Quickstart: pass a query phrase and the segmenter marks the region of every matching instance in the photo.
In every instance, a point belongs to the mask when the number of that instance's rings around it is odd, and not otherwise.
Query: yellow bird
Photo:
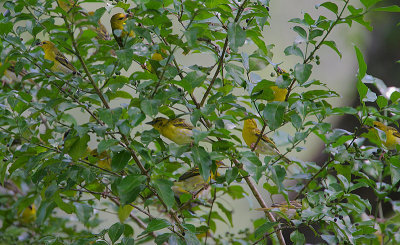
[[[130,37],[134,38],[135,36],[134,32],[130,30],[129,34],[125,31],[124,30],[124,25],[126,25],[126,20],[132,15],[122,13],[118,13],[113,15],[110,21],[113,35],[118,44],[122,49],[124,46],[125,37],[128,35]],[[121,31],[120,32],[120,33],[117,32]]]
[[[280,212],[285,216],[287,216],[283,218],[288,218],[290,219],[298,215],[298,211],[304,209],[303,206],[302,202],[299,200],[291,200],[293,201],[279,203],[271,205],[271,207],[269,208],[257,208],[256,210],[262,211],[266,210],[269,211],[274,212],[274,208],[275,209]]]
[[[87,15],[87,14],[83,8],[78,4],[78,0],[57,0],[57,2],[60,8],[62,8],[65,12],[69,14],[71,18],[75,16],[73,15],[77,12],[81,13],[83,15]]]
[[[288,92],[289,91],[285,88],[280,88],[277,86],[272,86],[270,87],[273,92],[274,98],[270,100],[269,101],[269,102],[274,101],[284,101],[286,100],[286,96]],[[278,67],[276,69],[277,74],[280,75],[286,74],[288,73],[284,70]]]
[[[383,142],[383,143],[389,150],[393,150],[396,149],[396,145],[400,144],[400,133],[395,128],[388,126],[387,126],[382,123],[377,121],[373,121],[373,123],[374,127],[385,132],[386,136],[386,142]]]
[[[146,123],[153,126],[156,130],[160,132],[160,134],[169,139],[177,144],[181,145],[188,144],[193,142],[193,137],[192,139],[193,134],[192,129],[195,128],[191,125],[185,122],[185,120],[180,118],[170,119],[159,117],[153,120],[153,121]]]
[[[98,26],[89,25],[88,28],[96,32],[97,33],[97,37],[95,37],[99,40],[111,40],[110,36],[107,30],[103,24],[102,24],[100,20],[98,22]],[[94,11],[91,11],[87,13],[89,16],[93,16],[94,15]]]
[[[56,48],[55,44],[50,41],[43,41],[38,44],[38,46],[41,46],[44,51],[45,55],[44,58],[55,63],[53,65],[51,68],[52,71],[57,72],[61,72],[65,74],[76,74],[77,72],[76,68],[72,65],[64,55]]]
[[[251,150],[254,146],[260,136],[261,134],[261,138],[256,146],[255,151],[255,152],[259,154],[268,155],[272,155],[281,156],[284,161],[288,163],[292,163],[289,159],[282,155],[280,153],[274,142],[264,134],[262,136],[261,132],[257,127],[256,121],[253,119],[245,119],[244,124],[242,132],[242,136],[245,142]]]
[[[216,172],[215,176],[214,174],[211,170],[211,175],[207,181],[204,181],[203,177],[200,174],[198,166],[190,169],[184,173],[179,177],[178,181],[174,182],[174,187],[173,185],[172,189],[177,196],[182,195],[180,194],[188,193],[192,194],[194,198],[198,197],[201,193],[206,193],[203,191],[207,190],[211,180],[215,180],[217,176],[219,176],[218,172]],[[223,164],[222,162],[218,161],[216,163],[217,167],[217,171],[219,166]]]
[[[104,169],[111,170],[111,164],[112,160],[110,154],[106,151],[104,151],[100,154],[98,154],[97,149],[90,150],[92,149],[88,148],[88,151],[90,151],[90,155],[98,159],[97,164],[100,167]]]
[[[268,100],[268,102],[275,101],[281,101],[281,102],[285,101],[288,90],[285,88],[280,88],[277,86],[272,86],[270,87],[273,92],[274,98],[270,100]]]
[[[21,214],[20,219],[21,223],[26,224],[28,224],[35,221],[36,219],[36,208],[34,204],[31,204],[31,205],[24,209],[24,210]]]
[[[158,63],[158,67],[153,67],[155,68],[154,70],[151,64],[151,63],[155,63],[154,64],[160,61],[163,60],[163,56],[160,53],[156,52],[152,54],[151,58],[152,61],[147,61],[146,62],[145,66],[143,68],[148,70],[150,72],[156,74],[157,68],[159,67],[159,63]],[[151,62],[154,61],[156,62]],[[165,51],[164,53],[166,53]]]

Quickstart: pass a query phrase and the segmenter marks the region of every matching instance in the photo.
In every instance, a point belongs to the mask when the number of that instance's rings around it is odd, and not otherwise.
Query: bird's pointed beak
[[[155,121],[151,121],[144,124],[153,125],[155,124]]]

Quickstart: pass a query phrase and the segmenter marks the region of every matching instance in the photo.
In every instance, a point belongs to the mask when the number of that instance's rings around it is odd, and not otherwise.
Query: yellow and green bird
[[[134,38],[135,36],[134,32],[130,30],[129,35],[124,29],[125,23],[128,18],[133,17],[129,14],[119,13],[113,15],[110,21],[113,35],[116,41],[121,48],[125,47],[124,46],[125,38],[128,36]]]
[[[44,41],[37,44],[43,49],[45,54],[44,58],[55,63],[53,65],[50,69],[55,72],[60,72],[66,74],[76,74],[77,72],[76,68],[72,65],[69,61],[58,49],[53,42],[49,41]]]
[[[373,123],[374,127],[385,132],[386,137],[386,141],[382,143],[388,148],[386,149],[392,150],[396,149],[396,145],[400,144],[400,134],[397,129],[393,128],[395,127],[387,126],[382,123],[377,121],[373,121]],[[376,129],[372,129],[375,130],[376,132]]]
[[[281,155],[278,149],[272,139],[271,139],[265,134],[261,135],[261,131],[258,129],[256,121],[253,119],[245,119],[244,124],[242,132],[242,136],[245,142],[250,149],[253,149],[258,139],[260,138],[260,139],[257,144],[255,150],[255,152],[259,154],[266,155],[281,156],[284,161],[288,163],[292,162],[287,158],[285,156]]]
[[[173,119],[169,119],[161,117],[159,117],[146,124],[152,125],[156,130],[160,132],[161,135],[180,145],[192,143],[193,141],[193,126],[187,123],[184,119],[178,118]]]

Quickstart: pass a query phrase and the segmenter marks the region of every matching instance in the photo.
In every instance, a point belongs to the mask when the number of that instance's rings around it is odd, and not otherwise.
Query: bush
[[[400,6],[376,7],[378,0],[324,2],[316,6],[318,13],[325,13],[314,19],[309,13],[290,20],[298,37],[295,42],[284,50],[285,56],[296,56],[299,62],[292,68],[273,58],[273,45],[263,41],[270,18],[269,0],[167,1],[107,2],[107,6],[95,9],[84,8],[81,4],[93,1],[30,1],[16,0],[2,2],[6,11],[0,16],[1,54],[3,85],[1,90],[0,137],[1,225],[0,236],[3,244],[124,244],[145,243],[194,244],[205,243],[228,244],[257,244],[272,240],[275,244],[315,242],[334,244],[363,244],[400,243],[399,228],[399,202],[391,199],[391,194],[398,192],[400,176],[400,158],[397,152],[400,135],[395,128],[384,127],[391,124],[398,126],[400,93],[388,87],[379,79],[369,76],[361,50],[354,46],[359,66],[356,84],[360,102],[358,107],[333,107],[330,99],[340,96],[322,81],[312,78],[312,72],[321,63],[317,52],[325,45],[342,56],[330,34],[336,26],[346,24],[351,27],[355,22],[372,29],[365,16],[376,11],[399,12]],[[302,152],[312,134],[316,135],[324,142],[327,158],[321,165],[291,157],[291,151]],[[326,119],[337,116],[350,115],[360,122],[353,132],[333,127]],[[251,213],[259,212],[261,218],[251,221],[254,225],[224,234],[219,226],[238,227],[236,215],[241,219]],[[110,12],[117,13],[114,9],[118,9],[121,29],[116,28],[110,35],[101,23],[110,18]],[[230,202],[254,196],[259,211],[238,209]],[[210,64],[186,66],[182,61],[182,55],[196,59],[198,54],[205,56]],[[263,187],[269,194],[283,197],[287,202],[270,206],[260,191]],[[242,124],[256,118],[260,129],[247,128],[249,141],[242,139]],[[393,214],[384,217],[382,203],[392,203]],[[373,193],[374,206],[359,193],[366,190]],[[258,72],[267,68],[275,70],[271,77],[261,77]],[[120,220],[111,225],[106,216],[108,212]],[[381,96],[371,91],[372,86],[378,88]],[[269,138],[279,143],[279,152]],[[305,236],[307,230],[313,232],[313,237]],[[385,124],[381,127],[373,121],[381,121]],[[176,136],[176,127],[184,136]],[[51,40],[59,51],[50,47]],[[154,128],[144,124],[150,121]]]

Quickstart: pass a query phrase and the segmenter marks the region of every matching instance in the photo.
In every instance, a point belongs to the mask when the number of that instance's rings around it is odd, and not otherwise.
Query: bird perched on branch
[[[124,25],[126,25],[126,20],[133,16],[130,14],[118,13],[113,15],[110,21],[113,35],[119,46],[122,48],[124,47],[125,38],[128,36],[134,38],[136,34],[132,31],[128,32],[124,30]]]
[[[286,100],[286,96],[288,92],[289,91],[285,88],[280,88],[277,86],[272,86],[270,87],[273,92],[274,98],[268,101],[280,101],[282,102]],[[275,70],[279,76],[286,74],[288,74],[286,71],[278,67]]]
[[[290,163],[292,162],[287,158],[285,156],[281,155],[278,149],[272,139],[268,138],[266,134],[261,135],[261,132],[257,127],[256,121],[253,119],[245,119],[244,124],[242,132],[242,136],[245,142],[248,146],[252,150],[258,140],[255,150],[256,153],[266,155],[280,156],[285,162]],[[261,139],[258,141],[259,137]]]
[[[96,32],[97,33],[97,37],[95,37],[99,40],[111,40],[110,36],[107,30],[103,24],[102,24],[100,20],[99,20],[97,24],[98,24],[97,26],[89,25],[88,28]],[[89,16],[93,16],[94,15],[94,11],[91,11],[87,13]]]
[[[385,132],[386,137],[386,141],[382,143],[390,150],[392,150],[396,149],[396,145],[400,144],[400,133],[394,127],[386,126],[386,125],[382,123],[377,121],[373,121],[373,123],[374,127]],[[376,133],[376,128],[375,131]]]
[[[218,171],[215,176],[214,174],[211,170],[211,175],[207,181],[206,182],[200,174],[198,166],[190,169],[186,172],[182,174],[179,178],[177,182],[174,182],[174,186],[172,188],[175,194],[179,195],[185,193],[189,193],[193,195],[193,198],[195,198],[201,193],[208,188],[208,186],[211,180],[215,180],[216,176],[218,176]],[[217,168],[221,164],[217,162]]]
[[[111,164],[112,160],[109,152],[105,151],[101,152],[103,153],[98,154],[97,149],[90,150],[92,149],[88,148],[89,153],[92,157],[97,158],[97,165],[102,168],[104,169],[111,170]]]
[[[255,210],[264,211],[270,211],[275,213],[286,218],[290,219],[297,215],[299,211],[303,210],[303,205],[301,201],[299,200],[291,200],[293,201],[279,203],[271,205],[271,207],[269,208],[258,208]]]
[[[55,44],[50,41],[44,41],[37,44],[39,46],[41,46],[44,51],[45,55],[44,58],[55,63],[53,65],[50,69],[55,72],[60,72],[66,74],[76,74],[77,72],[76,68],[72,65],[69,61],[58,49],[55,45]]]
[[[30,205],[24,209],[20,215],[20,219],[21,223],[26,224],[28,224],[34,222],[36,219],[36,208],[34,204],[32,204]]]
[[[57,0],[58,6],[62,9],[69,15],[68,18],[72,19],[76,13],[79,13],[85,16],[87,15],[86,10],[85,10],[78,4],[78,0]]]
[[[189,144],[193,142],[193,131],[191,131],[195,128],[191,125],[185,122],[185,120],[180,118],[170,119],[158,117],[150,122],[146,123],[153,126],[156,130],[160,132],[160,134],[174,142],[179,145]]]

